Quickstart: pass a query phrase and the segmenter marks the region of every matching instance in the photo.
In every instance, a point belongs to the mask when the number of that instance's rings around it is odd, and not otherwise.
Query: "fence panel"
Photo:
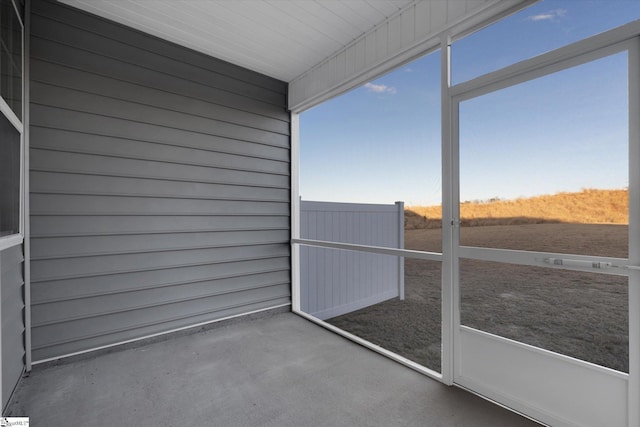
[[[369,253],[314,247],[302,246],[300,256],[301,298],[302,311],[324,320],[347,313],[397,297],[404,299],[404,259]],[[301,238],[317,240],[396,248],[404,248],[404,203],[398,202],[394,205],[362,204],[301,201],[300,208],[300,218]]]

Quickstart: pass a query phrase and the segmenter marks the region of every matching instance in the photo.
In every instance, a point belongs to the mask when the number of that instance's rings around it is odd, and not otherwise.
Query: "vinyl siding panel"
[[[212,87],[210,82],[201,83],[193,80],[185,80],[178,82],[170,75],[164,72],[143,67],[100,55],[91,51],[79,50],[65,44],[47,39],[44,34],[40,37],[33,35],[34,39],[38,39],[38,46],[31,50],[33,58],[55,64],[60,57],[65,57],[64,66],[81,70],[115,79],[184,95],[196,99],[206,100],[224,96],[226,100],[224,105],[243,111],[254,112],[281,120],[287,121],[287,113],[281,109],[279,104],[275,105],[258,99],[249,99],[243,96],[228,91],[224,88]],[[95,65],[99,58],[100,67]]]
[[[151,106],[166,106],[168,102],[180,106],[182,112],[187,112],[197,116],[263,129],[288,135],[289,129],[288,122],[284,120],[275,120],[271,117],[223,105],[215,104],[203,100],[180,94],[169,93],[163,90],[119,80],[110,80],[106,85],[102,75],[56,64],[50,62],[33,59],[32,64],[36,64],[37,74],[31,74],[31,79],[46,84],[59,85],[79,91],[116,99],[125,99],[129,101]]]
[[[56,237],[43,239],[38,246],[32,253],[32,260],[49,259],[130,253],[177,250],[199,248],[208,248],[231,247],[254,245],[262,245],[282,242],[288,238],[288,230],[255,230],[248,231],[209,232],[161,234],[148,235],[143,238],[137,235],[111,236]]]
[[[30,199],[31,215],[32,340],[34,361],[45,360],[231,316],[290,303],[290,124],[286,106],[286,84],[53,2],[36,0],[32,6]]]
[[[120,155],[97,154],[98,159],[105,159],[117,164],[123,159],[134,160],[146,160],[179,165],[202,166],[206,168],[212,168],[245,171],[250,172],[263,172],[269,174],[288,176],[287,163],[280,161],[274,161],[250,157],[220,153],[194,152],[197,150],[188,150],[188,152],[181,152],[177,149],[164,147],[154,147],[147,144],[140,144],[149,150],[146,155],[142,154],[139,158],[134,157],[136,149],[131,147],[132,154],[127,157]],[[63,161],[59,164],[47,165],[52,168],[57,166],[65,171],[72,172],[78,170]],[[67,156],[77,154],[90,161],[90,154],[71,152],[64,150],[65,154],[60,157],[64,160]],[[47,150],[43,155],[47,158],[55,154],[50,151],[60,152],[60,150]],[[237,181],[242,184],[244,178],[240,176]]]
[[[187,62],[195,66],[207,67],[210,62],[210,58],[196,52],[173,44],[169,44],[156,38],[151,39],[145,35],[128,27],[124,27],[115,35],[112,30],[110,21],[74,21],[73,24],[78,28],[91,31],[97,34],[107,35],[116,40],[136,46],[143,44],[149,51],[169,54],[174,59]],[[269,88],[277,92],[286,93],[279,82],[271,78],[223,61],[218,61],[217,73],[233,76],[239,80],[246,81],[259,86]],[[73,9],[57,11],[57,16],[69,22],[72,15]],[[44,4],[42,10],[46,17],[51,11]],[[210,26],[212,21],[207,18],[206,13],[200,15]]]
[[[79,112],[70,112],[35,106],[34,110],[46,116],[47,121],[39,123],[40,127],[33,130],[36,140],[41,144],[35,148],[122,157],[132,157],[171,161],[177,156],[191,158],[192,164],[200,164],[203,155],[214,158],[221,154],[245,156],[284,162],[289,162],[289,152],[287,147],[277,147],[248,143],[238,144],[236,140],[194,133],[187,134],[183,131],[174,131],[166,128],[159,133],[157,127],[141,124],[134,124],[125,120],[107,119],[97,116],[81,113],[82,122],[69,122],[69,116],[77,116]],[[97,127],[106,127],[104,136],[88,133],[95,124],[101,124]],[[65,124],[65,129],[46,128],[47,124],[54,120],[60,125]],[[181,133],[180,145],[171,144],[175,139],[175,134]],[[155,128],[157,135],[150,134]],[[133,147],[130,141],[137,141]]]
[[[287,229],[289,225],[288,218],[281,216],[188,216],[154,216],[148,215],[143,217],[129,216],[103,216],[98,220],[94,217],[66,215],[68,216],[39,216],[37,223],[32,225],[31,232],[32,237],[45,237],[97,235],[108,235],[145,234],[187,232],[196,233],[206,231],[238,230],[243,231],[259,229],[265,230],[272,229]]]
[[[119,195],[148,197],[152,196],[161,197],[205,199],[236,200],[266,200],[287,202],[289,197],[286,189],[264,187],[232,185],[192,182],[178,182],[167,180],[96,176],[84,175],[82,181],[78,184],[78,175],[69,173],[36,172],[32,173],[40,186],[32,191],[41,194],[65,194],[66,188],[75,185],[74,194],[105,195]]]
[[[21,376],[24,364],[24,300],[23,257],[22,244],[0,251],[0,280],[2,300],[1,304],[2,340],[2,408],[4,408],[14,388]]]
[[[33,166],[30,170],[73,173],[81,175],[105,175],[111,177],[119,176],[192,182],[219,183],[272,186],[285,189],[289,182],[289,177],[283,175],[219,167],[199,166],[192,165],[188,168],[178,163],[140,159],[116,158],[110,156],[90,155],[79,153],[66,153],[50,150],[46,152],[33,148],[31,162]],[[149,152],[149,156],[154,154]]]
[[[204,55],[195,52],[185,53],[177,53],[182,50],[190,50],[168,43],[119,25],[116,30],[120,35],[114,33],[114,26],[109,21],[101,20],[100,25],[93,26],[88,22],[98,22],[98,18],[85,14],[91,20],[82,18],[83,22],[78,19],[78,12],[74,9],[68,8],[62,12],[53,2],[46,5],[38,6],[32,19],[32,30],[30,34],[74,47],[78,49],[93,52],[103,57],[112,58],[152,70],[159,69],[166,74],[204,84],[276,105],[282,105],[286,96],[286,86],[277,81],[223,62],[218,60],[212,61]],[[210,82],[213,76],[216,82]],[[137,32],[137,36],[130,35]],[[215,64],[215,68],[210,65]]]
[[[83,322],[73,322],[55,325],[45,328],[34,329],[33,340],[40,342],[43,347],[34,349],[34,354],[42,354],[42,348],[64,348],[66,352],[81,352],[89,348],[98,348],[110,342],[121,342],[155,334],[164,330],[173,330],[209,322],[213,318],[223,318],[237,315],[244,312],[262,310],[273,308],[275,303],[286,303],[286,298],[274,299],[271,295],[275,289],[263,291],[262,297],[255,292],[239,292],[235,294],[198,301],[204,308],[185,303],[168,306],[173,310],[169,311],[163,306],[148,310],[140,309],[135,311],[103,316],[99,319],[88,319]],[[112,325],[107,332],[99,326],[106,324]],[[238,298],[252,301],[251,304],[237,302]],[[49,340],[53,335],[61,339],[55,341]],[[285,291],[286,286],[279,291]]]
[[[284,252],[279,256],[270,254],[266,256],[256,251],[251,251],[244,257],[220,259],[219,253],[224,251],[209,250],[190,253],[186,251],[167,252],[151,256],[144,254],[133,256],[114,256],[108,259],[102,258],[78,260],[78,264],[86,265],[86,270],[77,270],[71,275],[57,269],[54,263],[45,261],[38,261],[40,270],[49,273],[47,280],[35,279],[32,286],[37,289],[37,299],[33,299],[33,304],[45,304],[50,302],[76,298],[82,298],[136,290],[175,286],[181,284],[247,275],[268,273],[288,270],[288,256]],[[270,252],[271,248],[266,247],[263,252]],[[114,280],[114,275],[118,275],[118,280]],[[139,266],[148,260],[144,267]]]
[[[31,85],[32,95],[29,101],[33,104],[43,104],[51,107],[75,111],[82,111],[102,116],[122,119],[186,131],[195,132],[265,144],[286,147],[288,140],[288,135],[265,131],[260,129],[194,115],[189,112],[175,111],[174,108],[181,108],[169,102],[165,108],[142,104],[105,96],[45,84],[32,80]]]

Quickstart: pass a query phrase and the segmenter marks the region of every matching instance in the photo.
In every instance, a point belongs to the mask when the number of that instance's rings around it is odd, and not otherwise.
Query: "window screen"
[[[21,172],[21,133],[7,117],[8,111],[4,111],[4,114],[0,114],[0,237],[20,233],[20,212],[21,202],[20,198]],[[11,0],[0,0],[0,95],[18,119],[22,121],[22,26],[13,4]]]
[[[18,118],[22,120],[22,27],[11,0],[0,0],[0,94]]]
[[[19,233],[20,191],[20,134],[4,115],[0,115],[0,222],[0,236],[4,236]]]

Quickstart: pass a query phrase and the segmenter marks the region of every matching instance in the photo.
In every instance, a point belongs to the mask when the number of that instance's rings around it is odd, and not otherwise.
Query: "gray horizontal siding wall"
[[[32,338],[34,362],[214,320],[290,303],[290,175],[290,123],[286,105],[286,84],[53,2],[33,1],[31,40],[31,137],[30,141],[31,217]]]
[[[2,409],[6,406],[8,400],[22,373],[24,365],[24,304],[23,253],[22,244],[0,251],[0,281],[2,300],[1,304],[2,350]]]

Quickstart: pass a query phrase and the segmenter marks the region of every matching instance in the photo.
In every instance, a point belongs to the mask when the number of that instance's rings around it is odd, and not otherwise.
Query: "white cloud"
[[[548,12],[530,16],[525,19],[536,22],[538,21],[551,20],[565,16],[567,9],[556,9]]]
[[[382,93],[395,94],[397,93],[396,88],[387,86],[385,85],[378,85],[370,83],[366,83],[364,86],[369,92]]]

